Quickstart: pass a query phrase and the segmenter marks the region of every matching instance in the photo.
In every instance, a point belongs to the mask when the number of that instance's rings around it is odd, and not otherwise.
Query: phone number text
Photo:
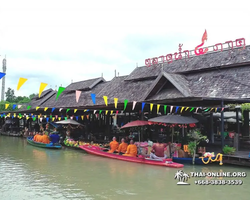
[[[197,185],[243,185],[243,181],[241,180],[195,180],[195,182],[193,182]]]

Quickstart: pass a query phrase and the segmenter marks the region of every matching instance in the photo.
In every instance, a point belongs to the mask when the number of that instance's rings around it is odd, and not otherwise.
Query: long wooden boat
[[[185,165],[173,162],[172,163],[172,159],[166,159],[162,161],[159,161],[147,158],[142,157],[129,157],[115,154],[104,152],[102,148],[96,146],[82,145],[83,146],[78,146],[83,150],[87,152],[87,153],[95,155],[109,158],[114,159],[120,160],[137,163],[144,164],[159,166],[175,168],[183,168],[184,166]]]
[[[61,149],[62,147],[60,144],[54,145],[52,143],[48,144],[41,143],[33,141],[33,137],[27,137],[27,141],[29,145],[30,144],[34,146],[43,148],[56,149]]]
[[[173,161],[178,163],[187,164],[192,164],[192,160],[191,156],[190,158],[185,158],[173,157]],[[195,158],[195,164],[198,165],[205,165],[202,160],[201,158]],[[208,158],[204,158],[204,162],[207,162],[208,160]],[[217,157],[212,157],[212,159],[214,159]]]

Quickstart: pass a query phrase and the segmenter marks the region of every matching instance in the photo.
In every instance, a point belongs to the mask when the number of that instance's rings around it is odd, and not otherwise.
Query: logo
[[[189,185],[191,184],[187,182],[190,177],[187,173],[183,172],[183,170],[178,170],[175,174],[174,179],[178,179],[179,181],[178,180],[177,185]]]

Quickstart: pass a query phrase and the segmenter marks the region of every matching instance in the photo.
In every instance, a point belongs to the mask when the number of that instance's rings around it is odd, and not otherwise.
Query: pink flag
[[[117,109],[116,113],[117,115],[119,111]]]
[[[58,115],[55,116],[57,120],[58,116]]]
[[[172,112],[173,106],[171,106],[170,111],[171,114]]]
[[[76,91],[76,102],[78,102],[81,94],[81,91],[77,90]]]
[[[137,102],[135,101],[133,101],[133,107],[132,109],[133,111]]]
[[[225,109],[223,108],[222,108],[221,112]]]
[[[73,116],[71,116],[70,119],[73,119]]]

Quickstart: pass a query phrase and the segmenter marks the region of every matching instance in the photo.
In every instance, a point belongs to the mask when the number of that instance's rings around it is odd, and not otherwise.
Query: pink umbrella
[[[125,125],[121,127],[121,129],[126,128],[132,127],[143,126],[149,125],[148,121],[135,120],[137,121],[130,122]]]

